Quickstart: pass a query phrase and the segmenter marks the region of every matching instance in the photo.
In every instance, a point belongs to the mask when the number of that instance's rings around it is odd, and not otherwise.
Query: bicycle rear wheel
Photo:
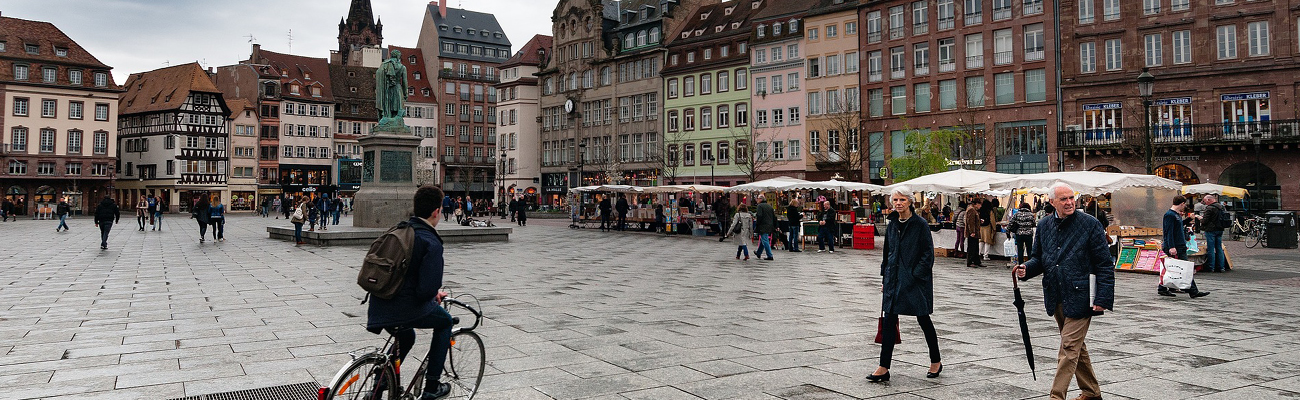
[[[1262,228],[1263,227],[1256,226],[1250,231],[1249,235],[1246,239],[1245,243],[1248,248],[1253,248],[1257,246],[1263,239],[1264,234]]]
[[[399,385],[396,380],[396,375],[390,365],[386,363],[384,358],[376,354],[368,354],[357,359],[345,366],[330,384],[323,399],[357,400],[361,399],[382,400],[396,400],[401,398]]]
[[[448,398],[470,400],[477,392],[485,369],[486,355],[482,340],[474,331],[462,331],[454,334],[451,338],[451,344],[443,374],[451,385],[451,392]]]

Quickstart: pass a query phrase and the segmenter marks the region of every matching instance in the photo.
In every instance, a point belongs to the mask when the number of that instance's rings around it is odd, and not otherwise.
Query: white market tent
[[[1152,187],[1178,191],[1183,186],[1180,182],[1153,175],[1127,174],[1096,171],[1070,171],[1066,172],[1053,172],[1034,174],[1014,175],[990,184],[990,189],[999,190],[1030,189],[1048,188],[1057,183],[1068,183],[1077,193],[1095,196],[1118,191],[1122,189],[1133,187]]]
[[[811,190],[815,189],[820,190],[855,191],[863,191],[876,192],[880,190],[882,186],[865,183],[841,181],[832,179],[831,180],[818,182],[797,183],[781,188],[781,190]]]
[[[666,185],[642,188],[644,193],[671,193],[684,192],[707,193],[712,193],[723,192],[727,187],[708,185],[704,185]]]
[[[1237,187],[1208,183],[1184,186],[1182,188],[1182,194],[1205,194],[1224,195],[1237,198],[1245,198],[1248,193],[1246,189]]]
[[[984,192],[993,189],[990,184],[1016,177],[1014,175],[976,170],[960,169],[923,176],[910,180],[881,188],[881,192],[888,192],[894,188],[905,185],[913,192],[931,192],[951,194],[963,194]]]
[[[642,193],[645,189],[637,186],[625,185],[598,185],[594,186],[584,186],[571,189],[574,192],[603,192],[626,193]]]
[[[748,183],[727,188],[723,191],[730,193],[745,192],[765,192],[787,190],[786,187],[797,184],[810,183],[810,181],[789,177],[783,176],[775,178]]]

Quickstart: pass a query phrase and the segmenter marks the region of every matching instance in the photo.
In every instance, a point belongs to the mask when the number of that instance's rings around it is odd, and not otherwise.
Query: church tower
[[[382,22],[374,19],[370,0],[352,0],[346,19],[341,19],[339,26],[339,46],[338,53],[341,57],[341,64],[346,65],[360,65],[362,61],[360,55],[360,49],[365,48],[380,48],[382,41]]]

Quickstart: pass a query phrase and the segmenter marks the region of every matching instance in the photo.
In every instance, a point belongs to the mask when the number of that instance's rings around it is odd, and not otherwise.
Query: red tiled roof
[[[233,120],[238,117],[241,112],[248,110],[256,110],[256,107],[250,102],[244,99],[239,98],[235,98],[227,101],[230,110],[229,114],[229,118]]]
[[[221,91],[215,85],[204,69],[197,63],[187,63],[146,72],[131,74],[124,85],[126,90],[119,100],[119,114],[132,114],[164,110],[179,109],[185,102],[191,92],[200,92],[220,95]]]
[[[395,46],[390,45],[387,54],[393,50],[398,50],[401,54],[403,64],[407,69],[407,77],[408,83],[414,90],[414,94],[408,96],[407,102],[428,103],[436,103],[437,101],[435,97],[437,77],[436,72],[432,73],[426,68],[421,49]],[[415,79],[414,75],[418,71],[422,77],[420,80]],[[414,56],[415,62],[414,65],[408,61]],[[423,93],[427,88],[429,95],[425,96]]]
[[[334,102],[329,77],[329,67],[328,60],[324,58],[315,58],[278,53],[266,50],[260,50],[261,60],[251,60],[256,63],[268,64],[282,73],[280,82],[287,84],[295,82],[300,84],[302,88],[298,94],[292,94],[287,86],[282,91],[282,98],[322,102]],[[312,96],[311,87],[320,87],[320,96]]]
[[[12,57],[35,61],[44,61],[67,64],[75,64],[94,68],[111,69],[84,49],[53,24],[46,22],[25,20],[11,17],[0,17],[0,41],[7,42],[6,49],[2,54],[7,57]],[[34,44],[38,46],[38,54],[31,54],[26,52],[24,47],[28,44]],[[68,49],[66,57],[57,55],[55,51],[56,48]]]
[[[520,65],[540,65],[542,61],[542,57],[537,53],[539,49],[549,50],[552,46],[553,40],[553,36],[542,35],[538,34],[531,39],[512,57],[500,65],[502,69]]]

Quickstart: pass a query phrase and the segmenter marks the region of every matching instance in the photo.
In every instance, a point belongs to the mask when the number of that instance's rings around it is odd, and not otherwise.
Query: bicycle
[[[1237,218],[1233,218],[1232,221],[1231,233],[1234,239],[1245,236],[1252,231],[1257,222],[1258,218],[1256,217],[1241,217]]]
[[[401,387],[401,364],[397,359],[398,346],[391,333],[383,347],[359,349],[348,353],[352,360],[335,375],[328,386],[319,389],[317,400],[341,399],[392,400],[407,400],[418,399],[423,392],[428,359],[422,360],[411,381],[405,388]],[[476,307],[472,307],[456,299],[468,296],[478,305],[478,300],[471,295],[462,295],[456,298],[446,297],[440,305],[451,314],[454,306],[469,312],[474,318],[473,324],[467,327],[455,327],[460,321],[459,317],[453,316],[453,326],[450,345],[443,373],[446,382],[451,384],[451,393],[442,399],[456,399],[471,400],[477,392],[485,369],[486,358],[482,338],[473,330],[481,324],[483,316]]]
[[[1250,217],[1249,229],[1246,233],[1245,245],[1249,248],[1253,248],[1257,246],[1262,242],[1267,241],[1267,232],[1265,229],[1266,219],[1263,217]]]

